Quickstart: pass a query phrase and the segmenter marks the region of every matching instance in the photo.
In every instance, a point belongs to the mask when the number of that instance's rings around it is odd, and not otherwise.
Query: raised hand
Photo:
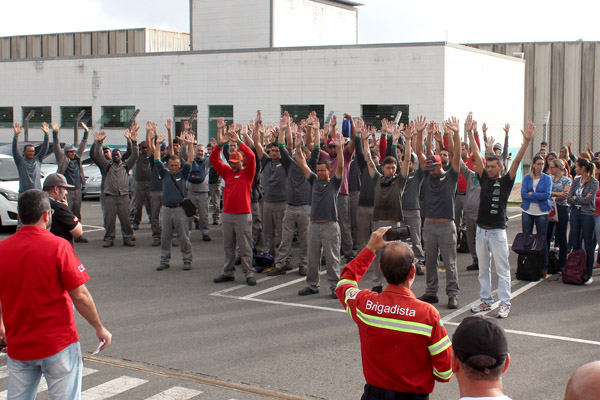
[[[407,143],[411,140],[412,136],[416,133],[416,131],[414,123],[411,122],[408,127],[408,128],[403,131],[401,131],[407,142]]]
[[[468,114],[465,121],[465,128],[468,133],[471,133],[473,130],[473,121],[472,114]]]
[[[131,140],[131,131],[128,129],[126,129],[123,134],[124,136],[128,141]]]
[[[152,121],[147,121],[146,124],[146,129],[149,133],[152,130],[153,126]]]
[[[488,129],[488,128],[485,122],[482,125],[482,129],[484,136],[485,136]]]
[[[169,118],[166,123],[165,126],[168,132],[172,131],[172,126],[173,122],[172,119]]]
[[[130,128],[130,132],[133,134],[135,132],[137,138],[137,133],[139,129],[138,123],[134,121],[131,125]]]
[[[193,134],[189,133],[185,135],[183,139],[185,144],[189,145],[194,143],[194,138]]]
[[[486,141],[486,146],[487,148],[492,149],[495,142],[495,141],[494,137],[490,136],[489,135],[487,142]]]
[[[59,131],[59,127],[58,123],[54,122],[53,123],[52,121],[51,126],[52,131]]]
[[[416,128],[417,133],[422,132],[425,130],[426,126],[426,117],[422,116],[418,116],[414,122],[415,130]]]
[[[224,128],[225,126],[225,122],[223,117],[221,117],[217,119],[217,128],[220,129]]]
[[[236,123],[235,126],[235,132],[239,135],[240,131],[241,133],[242,125],[240,123]]]
[[[509,134],[510,126],[509,124],[505,124],[505,127],[503,128],[505,132],[506,136],[507,135]]]
[[[88,132],[89,132],[89,129],[86,124],[82,121],[81,123],[80,121],[80,124],[85,131]]]
[[[341,133],[336,133],[335,136],[335,143],[338,149],[343,149],[344,143],[344,138]]]
[[[130,138],[133,142],[137,142],[138,136],[138,129],[140,128],[136,126],[138,125],[134,123],[136,127],[136,129],[132,130],[130,133]]]
[[[165,134],[161,134],[156,137],[156,140],[157,146],[161,144],[167,140],[167,138]]]
[[[257,110],[257,114],[256,121],[257,123],[262,124],[262,114],[261,110]]]
[[[48,135],[49,133],[49,128],[47,123],[46,122],[42,122],[41,130],[43,131],[45,135]]]
[[[533,122],[531,121],[529,121],[527,125],[527,127],[525,131],[521,130],[521,132],[523,136],[526,141],[531,141],[533,138],[535,131],[535,126]]]
[[[22,132],[22,128],[19,123],[14,123],[13,126],[14,131],[14,135],[18,137],[21,133]]]
[[[475,120],[473,120],[473,123],[472,128],[474,132],[477,132],[477,121]]]
[[[183,123],[183,129],[184,131],[188,131],[190,128],[190,124],[188,120],[184,120]],[[185,139],[184,140],[185,142]]]
[[[101,143],[105,140],[106,136],[106,135],[105,131],[99,131],[101,132],[96,132],[94,135],[94,140],[97,142]]]

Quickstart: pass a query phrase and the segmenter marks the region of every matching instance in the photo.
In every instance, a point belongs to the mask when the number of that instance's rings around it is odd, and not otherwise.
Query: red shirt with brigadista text
[[[78,340],[73,311],[73,304],[68,292],[77,288],[90,279],[83,265],[74,252],[72,245],[64,239],[56,236],[44,228],[26,225],[13,235],[0,242],[0,296],[1,310],[5,328],[8,355],[13,359],[23,361],[45,358],[54,355]]]

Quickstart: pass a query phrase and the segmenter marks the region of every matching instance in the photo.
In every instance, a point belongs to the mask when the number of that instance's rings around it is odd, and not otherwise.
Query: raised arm
[[[335,140],[336,144],[337,160],[335,175],[339,180],[343,177],[344,161],[344,138],[341,133],[336,133]]]
[[[170,155],[174,155],[173,141],[172,128],[173,121],[169,118],[166,123],[165,126],[167,130],[167,136],[168,144],[167,142],[168,148],[168,154]]]
[[[515,178],[517,171],[526,150],[532,140],[535,130],[535,124],[531,121],[527,123],[527,127],[525,131],[521,130],[523,137],[523,142],[520,149],[512,163],[510,168],[508,172],[511,180]]]
[[[18,165],[22,162],[23,158],[22,154],[19,153],[18,148],[18,138],[22,131],[22,128],[19,123],[15,123],[13,124],[14,134],[12,144],[12,151],[14,160],[16,165]]]
[[[403,133],[405,140],[405,146],[404,159],[400,170],[402,178],[406,178],[408,175],[410,159],[412,152],[412,139],[414,135],[414,125],[409,125]]]
[[[426,157],[423,150],[423,134],[425,130],[426,126],[426,118],[423,116],[418,116],[416,120],[410,123],[409,128],[410,130],[410,125],[413,125],[416,132],[417,143],[416,144],[415,149],[421,170],[425,167]],[[427,136],[427,146],[429,147],[431,144],[431,139],[428,131]],[[428,153],[429,155],[429,148]]]
[[[53,152],[55,156],[57,164],[60,165],[63,161],[65,156],[63,151],[60,146],[59,133],[59,127],[57,123],[56,122],[52,122],[51,126],[53,135]]]
[[[137,135],[138,133],[137,124],[134,123],[136,126],[133,131],[131,131],[129,136],[130,140],[128,142],[128,148],[130,145],[131,151],[131,156],[126,159],[125,164],[127,170],[131,170],[135,164],[139,156],[139,150],[137,142]]]
[[[264,149],[260,132],[262,128],[262,121],[261,112],[259,111],[255,122],[255,126],[253,132],[253,139],[258,160],[262,160],[264,153]]]
[[[460,130],[459,121],[456,117],[451,117],[445,122],[444,126],[446,131],[446,125],[453,135],[453,147],[460,150],[460,137],[459,132]],[[459,172],[460,166],[460,151],[457,151],[452,154],[451,164],[455,171]]]
[[[36,158],[42,163],[47,154],[49,147],[49,132],[48,125],[44,122],[42,125],[42,129],[44,133],[44,138],[42,146],[39,152],[36,156]]]
[[[504,128],[505,133],[505,137],[503,149],[502,156],[503,165],[506,165],[508,157],[509,137],[509,133],[510,125],[506,124]]]
[[[77,153],[76,153],[79,158],[81,158],[84,152],[87,145],[89,134],[89,130],[87,126],[84,122],[80,123],[84,131],[84,133],[81,141],[78,147]]]
[[[471,149],[473,156],[474,161],[475,171],[480,178],[483,174],[484,166],[480,153],[480,150],[476,141],[475,140],[474,135],[472,131],[468,131],[469,140]]]
[[[102,144],[106,137],[106,133],[103,131],[94,133],[94,139],[95,145],[92,152],[93,159],[95,163],[96,163],[103,173],[105,172],[105,168],[108,166],[109,162],[102,153]]]

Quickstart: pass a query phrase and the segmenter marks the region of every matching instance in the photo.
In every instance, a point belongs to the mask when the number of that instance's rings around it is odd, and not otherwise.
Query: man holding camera
[[[403,219],[402,212],[402,195],[408,173],[408,162],[403,163],[402,168],[399,175],[396,175],[398,164],[396,153],[397,144],[400,134],[399,130],[394,138],[391,148],[391,155],[384,158],[381,167],[383,171],[383,175],[378,172],[372,159],[369,147],[365,146],[365,153],[367,157],[367,166],[373,182],[374,194],[374,202],[373,229],[377,229],[383,226],[390,226],[394,228],[399,228]],[[379,293],[383,291],[384,278],[378,266],[381,258],[381,251],[378,251],[372,264],[373,268],[373,273],[372,282],[373,286],[372,291]],[[406,154],[410,154],[411,150],[410,143],[414,128],[409,128],[404,133],[406,140]],[[358,129],[359,135],[367,135],[367,130],[363,120],[358,120]],[[361,137],[357,136],[356,140],[360,141]]]
[[[390,228],[384,226],[374,231],[367,245],[356,258],[343,269],[336,291],[338,298],[357,325],[361,341],[361,348],[363,371],[366,383],[362,400],[406,399],[427,400],[434,387],[434,381],[449,382],[452,377],[452,356],[451,343],[441,319],[439,312],[431,305],[418,300],[410,289],[416,274],[414,253],[408,243],[384,241],[384,236]],[[367,290],[359,290],[358,284],[380,249],[382,253],[379,266],[388,284],[381,294]]]

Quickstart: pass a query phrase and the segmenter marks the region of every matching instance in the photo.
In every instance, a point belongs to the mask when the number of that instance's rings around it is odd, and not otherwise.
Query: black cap
[[[508,353],[508,346],[504,330],[497,320],[488,316],[478,315],[468,317],[464,319],[457,328],[452,337],[453,351],[461,362],[477,370],[483,371],[487,369],[490,370],[499,366],[503,363]],[[485,355],[493,358],[497,361],[494,365],[483,368],[469,364],[468,359],[477,355]]]

